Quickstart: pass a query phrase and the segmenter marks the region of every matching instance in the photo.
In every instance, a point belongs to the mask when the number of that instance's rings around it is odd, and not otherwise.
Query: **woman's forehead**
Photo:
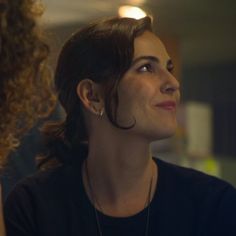
[[[159,60],[168,60],[169,58],[169,56],[164,45],[160,39],[154,33],[147,31],[144,32],[144,33],[136,38],[135,37],[134,44],[134,60],[137,58],[145,56],[153,56],[159,58]]]

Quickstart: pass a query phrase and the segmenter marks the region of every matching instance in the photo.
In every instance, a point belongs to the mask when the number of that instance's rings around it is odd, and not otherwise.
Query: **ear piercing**
[[[98,111],[98,114],[101,118],[103,116],[104,112],[104,108],[102,108],[102,109]]]
[[[103,116],[104,112],[104,108],[98,109],[92,104],[89,106],[92,108],[91,112],[93,109],[93,113],[100,116],[101,118]]]

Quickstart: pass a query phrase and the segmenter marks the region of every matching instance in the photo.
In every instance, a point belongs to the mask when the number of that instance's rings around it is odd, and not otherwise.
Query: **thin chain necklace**
[[[98,236],[103,236],[102,230],[97,210],[95,204],[98,206],[100,211],[104,214],[101,206],[98,201],[97,202],[96,196],[93,191],[93,189],[91,183],[89,172],[88,169],[87,160],[86,158],[84,165],[85,163],[85,173],[88,184],[89,189],[93,203],[93,205],[96,221],[97,228],[98,232]],[[147,205],[147,212],[146,221],[145,232],[144,236],[148,236],[150,219],[150,208],[151,198],[152,184],[154,176],[154,174],[153,173],[150,182],[148,194],[147,199],[145,203],[145,208]]]

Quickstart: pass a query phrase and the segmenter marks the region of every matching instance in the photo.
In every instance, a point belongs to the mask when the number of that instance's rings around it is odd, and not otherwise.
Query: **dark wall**
[[[213,150],[215,155],[222,156],[228,156],[236,159],[236,62],[234,63],[213,65],[209,66],[196,66],[184,68],[183,72],[182,89],[182,97],[183,101],[196,101],[209,103],[212,105],[213,113]]]
[[[213,65],[209,66],[191,66],[183,68],[183,73],[182,77],[183,85],[182,97],[184,101],[194,100],[199,101],[212,103],[213,104],[229,102],[236,102],[236,62],[234,63]]]

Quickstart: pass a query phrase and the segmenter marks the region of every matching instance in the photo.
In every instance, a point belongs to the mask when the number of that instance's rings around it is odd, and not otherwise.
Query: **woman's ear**
[[[91,112],[95,114],[99,114],[102,109],[103,111],[104,105],[104,104],[101,87],[100,85],[89,79],[84,79],[80,81],[77,86],[77,94],[79,97],[84,107]]]

